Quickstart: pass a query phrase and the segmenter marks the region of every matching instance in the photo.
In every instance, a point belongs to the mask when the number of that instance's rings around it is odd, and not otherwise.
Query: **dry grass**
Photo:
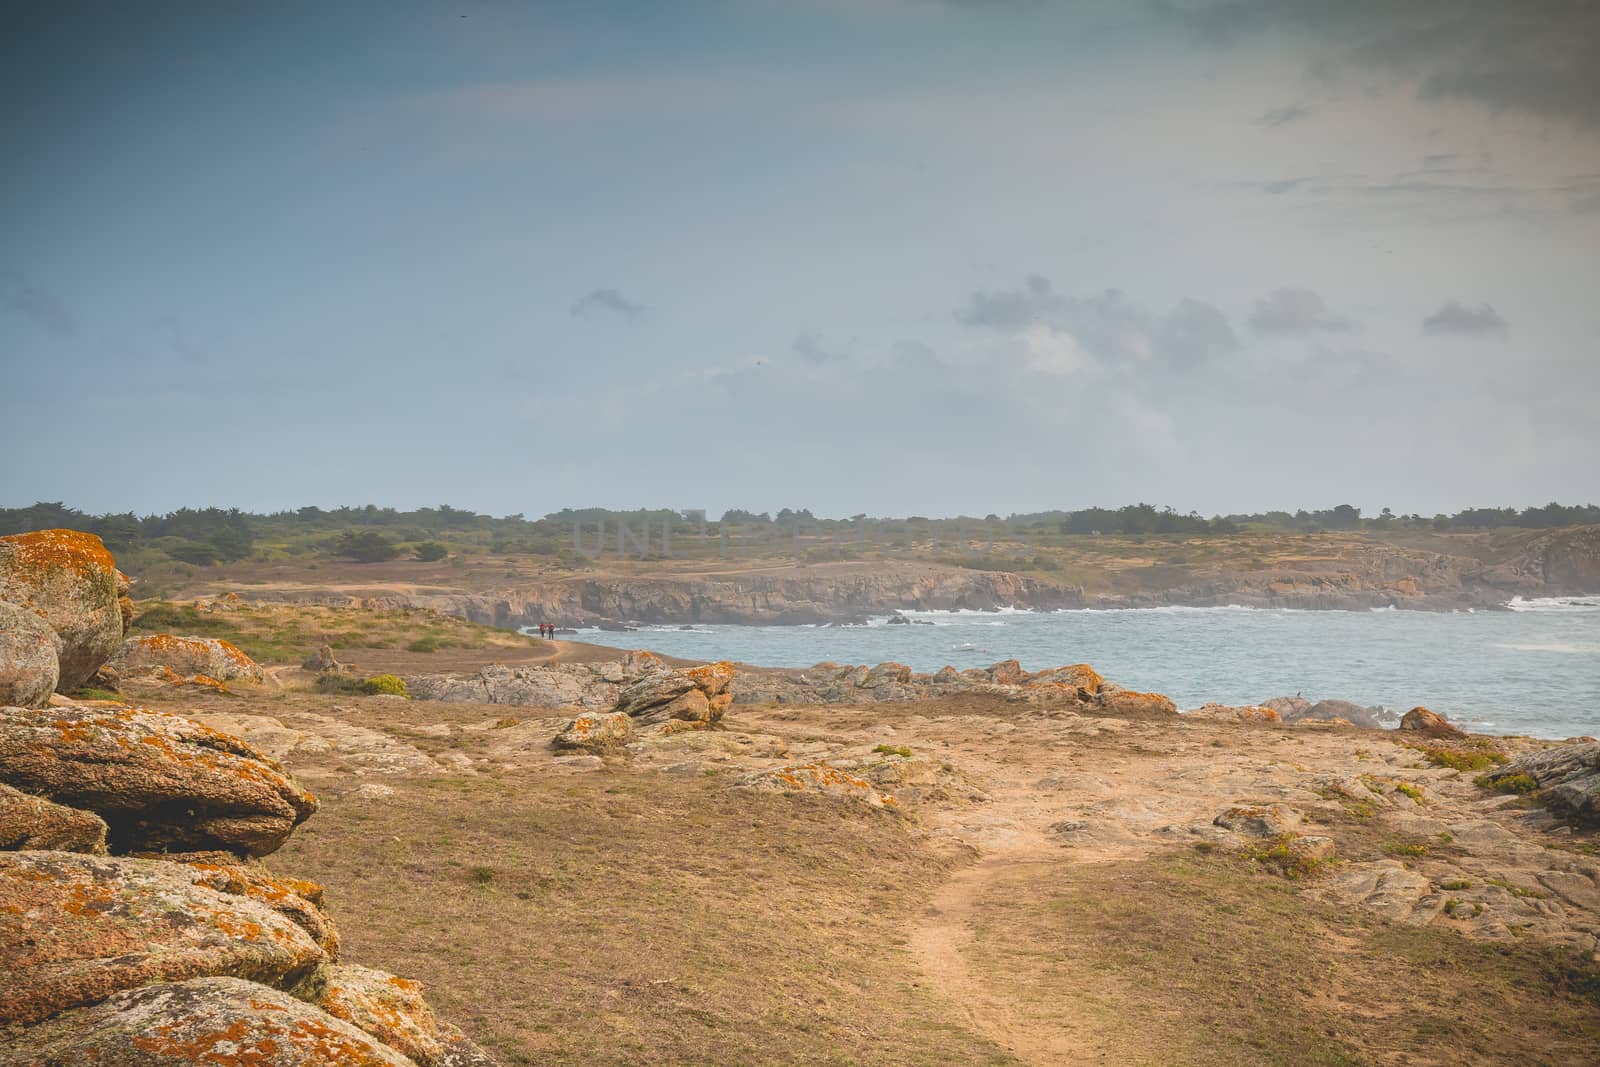
[[[1198,1065],[1316,1065],[1491,1062],[1513,1048],[1520,1064],[1590,1064],[1600,1043],[1600,971],[1594,963],[1539,944],[1473,942],[1449,930],[1384,923],[1361,911],[1323,903],[1310,884],[1290,883],[1259,872],[1236,856],[1171,853],[1131,865],[1092,865],[1021,868],[981,900],[978,935],[968,957],[982,975],[1007,982],[1043,1017],[1067,1014],[1067,1005],[1093,1015],[1110,1043],[1106,1050],[1114,1062]]]
[[[271,864],[324,882],[350,957],[426,981],[435,1006],[511,1063],[1004,1063],[1005,1054],[946,1018],[946,1008],[923,987],[905,947],[905,931],[949,866],[894,817],[805,798],[747,794],[714,777],[643,773],[615,767],[602,772],[466,777],[398,783],[396,796],[377,803],[333,797]]]

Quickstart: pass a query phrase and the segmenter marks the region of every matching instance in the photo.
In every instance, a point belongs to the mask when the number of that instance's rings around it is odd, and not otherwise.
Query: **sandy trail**
[[[1023,1063],[1044,1065],[1097,1062],[1106,1054],[1097,1051],[1091,1024],[1074,1012],[1070,1023],[1060,1017],[1070,1006],[1056,1004],[1057,1018],[1045,1021],[1009,1002],[1003,986],[980,979],[971,970],[961,952],[973,941],[972,923],[979,900],[999,875],[1024,866],[1045,867],[1048,863],[1038,849],[1025,846],[987,854],[975,864],[958,872],[933,898],[921,922],[911,933],[910,946],[928,982],[957,1009],[960,1022],[995,1042]]]

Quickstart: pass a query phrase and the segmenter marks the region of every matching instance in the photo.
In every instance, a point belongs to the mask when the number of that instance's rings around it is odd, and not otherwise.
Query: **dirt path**
[[[974,939],[972,925],[980,899],[1001,875],[1023,866],[1045,867],[1048,863],[1038,847],[1025,846],[989,854],[956,874],[933,898],[921,922],[911,933],[910,946],[929,984],[956,1008],[960,1022],[998,1044],[1023,1063],[1044,1065],[1096,1062],[1104,1055],[1096,1050],[1091,1024],[1065,1005],[1055,1004],[1054,1019],[1044,1020],[1011,1002],[1005,995],[1005,985],[976,977],[961,953]]]

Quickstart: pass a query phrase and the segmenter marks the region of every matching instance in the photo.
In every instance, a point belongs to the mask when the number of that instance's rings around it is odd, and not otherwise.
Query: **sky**
[[[1405,512],[1600,500],[1600,2],[1485,0],[1122,0],[1115,2],[840,0],[604,3],[68,3],[9,9],[0,48],[0,403],[7,443],[0,506],[56,499],[89,511],[161,512],[181,506],[438,505],[534,516],[565,507],[810,508],[820,515],[983,515],[1147,501],[1208,514],[1351,504]]]

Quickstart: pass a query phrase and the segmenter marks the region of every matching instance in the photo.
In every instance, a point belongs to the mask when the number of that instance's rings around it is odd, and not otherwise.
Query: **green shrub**
[[[909,758],[912,754],[911,748],[905,746],[893,746],[886,744],[879,744],[873,750],[874,753],[889,755],[894,755]]]
[[[448,556],[449,551],[446,545],[437,541],[426,541],[417,545],[414,550],[414,555],[417,560],[424,562],[432,562],[444,559]]]
[[[415,653],[433,653],[445,645],[440,638],[433,636],[425,636],[408,643],[405,650]]]
[[[361,691],[368,695],[394,695],[404,697],[409,697],[405,681],[401,678],[392,674],[380,674],[366,678],[361,684]]]
[[[1421,787],[1398,781],[1395,785],[1396,790],[1418,803],[1424,802],[1424,794]]]
[[[1398,840],[1383,843],[1380,850],[1387,855],[1395,856],[1416,857],[1427,855],[1429,851],[1428,845],[1421,842],[1407,842]]]
[[[1538,782],[1526,773],[1519,773],[1497,777],[1488,774],[1475,780],[1478,786],[1502,793],[1525,795],[1538,790]]]
[[[1428,762],[1434,765],[1446,767],[1460,771],[1475,771],[1506,762],[1507,756],[1498,750],[1488,748],[1476,749],[1453,748],[1436,746],[1420,749]]]
[[[1296,880],[1312,873],[1331,861],[1324,859],[1315,859],[1303,850],[1295,847],[1299,835],[1287,833],[1261,845],[1245,848],[1245,855],[1257,863],[1274,869],[1286,879]]]

